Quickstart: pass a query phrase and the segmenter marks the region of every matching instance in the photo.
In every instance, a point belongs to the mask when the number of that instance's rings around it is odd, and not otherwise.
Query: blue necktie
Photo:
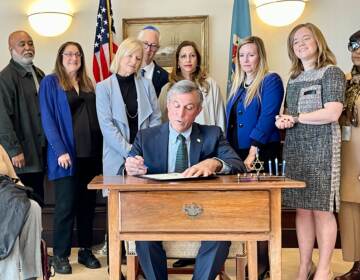
[[[180,141],[177,151],[176,155],[175,168],[175,172],[177,172],[181,173],[188,168],[188,157],[186,141],[185,137],[181,134],[180,133],[177,137],[177,140]]]
[[[144,77],[145,75],[146,70],[145,69],[141,69],[141,76]]]

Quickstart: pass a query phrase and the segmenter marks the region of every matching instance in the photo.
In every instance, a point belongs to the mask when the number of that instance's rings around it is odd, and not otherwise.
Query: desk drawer
[[[155,192],[122,192],[120,196],[122,217],[120,219],[120,224],[121,232],[233,232],[265,232],[270,230],[270,195],[268,191],[172,191]]]

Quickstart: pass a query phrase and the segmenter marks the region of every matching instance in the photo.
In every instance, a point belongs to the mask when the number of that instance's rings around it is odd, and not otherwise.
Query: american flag
[[[93,67],[93,74],[96,81],[97,82],[107,78],[110,74],[109,67],[114,53],[115,54],[118,47],[115,41],[115,30],[112,15],[111,0],[99,0],[99,6],[97,16],[96,30],[94,46]],[[110,55],[111,52],[110,45],[112,42],[112,55]],[[109,24],[111,21],[111,29],[110,31]]]

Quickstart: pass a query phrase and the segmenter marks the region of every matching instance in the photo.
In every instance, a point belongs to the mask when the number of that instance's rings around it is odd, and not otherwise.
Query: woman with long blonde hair
[[[284,91],[282,81],[278,74],[269,72],[264,44],[261,38],[255,36],[251,36],[244,39],[240,44],[237,50],[235,60],[235,71],[231,90],[226,109],[227,125],[227,131],[226,135],[230,144],[236,151],[249,171],[252,170],[252,165],[258,153],[260,160],[265,162],[265,170],[267,171],[269,160],[273,160],[279,156],[280,150],[280,135],[278,130],[274,124],[275,117],[279,112],[281,105]],[[260,261],[259,265],[260,279],[264,277],[268,268],[267,243],[260,243],[259,250]]]
[[[255,36],[251,36],[243,40],[239,46],[235,58],[235,72],[226,110],[227,120],[227,139],[243,160],[248,169],[250,170],[258,150],[261,159],[267,161],[274,158],[278,155],[280,138],[279,132],[273,122],[280,109],[281,104],[283,97],[283,85],[280,77],[275,73],[269,73],[269,71],[264,44],[261,38]]]
[[[261,161],[265,162],[265,172],[268,168],[268,161],[273,160],[279,156],[280,152],[280,135],[278,130],[274,124],[275,117],[279,112],[284,93],[284,89],[281,79],[278,74],[269,72],[264,43],[260,37],[252,36],[244,39],[240,44],[237,50],[235,60],[235,72],[233,77],[233,81],[226,109],[226,137],[230,144],[235,150],[243,161],[247,169],[251,172],[253,163],[258,153]],[[267,255],[267,242],[259,242],[259,279],[263,279],[269,268],[269,263]]]

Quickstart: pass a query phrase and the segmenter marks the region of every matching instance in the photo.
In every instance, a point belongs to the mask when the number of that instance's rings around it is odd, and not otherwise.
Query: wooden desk
[[[257,241],[268,240],[269,244],[271,280],[281,280],[281,188],[301,188],[305,186],[303,182],[286,179],[282,181],[239,182],[237,176],[231,175],[207,180],[193,180],[166,182],[148,180],[130,176],[95,177],[88,186],[89,189],[109,189],[108,204],[110,280],[118,280],[120,275],[121,253],[121,240],[162,240],[166,241],[187,240],[214,240],[247,241],[249,277],[253,280],[257,279]]]

